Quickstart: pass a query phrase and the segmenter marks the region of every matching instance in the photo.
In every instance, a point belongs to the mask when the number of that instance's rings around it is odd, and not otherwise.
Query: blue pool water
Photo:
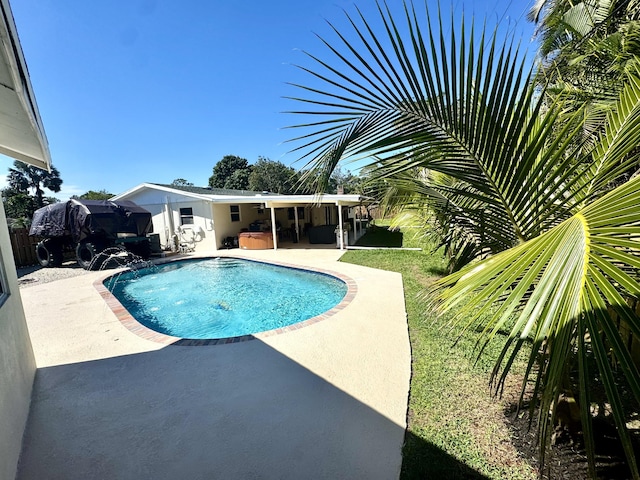
[[[105,280],[104,284],[136,320],[151,329],[172,336],[193,339],[215,339],[239,336],[266,331],[298,323],[327,311],[339,303],[347,292],[347,285],[337,278],[319,273],[233,258],[218,258],[181,261],[141,270],[126,272]]]

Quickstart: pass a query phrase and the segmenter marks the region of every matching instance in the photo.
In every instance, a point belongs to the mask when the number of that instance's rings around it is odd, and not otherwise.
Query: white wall
[[[216,249],[216,245],[210,213],[210,202],[185,197],[180,202],[172,202],[173,222],[176,229],[181,227],[180,208],[191,208],[193,215],[193,224],[186,226],[191,227],[199,227],[199,234],[196,238],[195,248],[196,252]]]
[[[153,229],[160,237],[161,247],[166,248],[171,248],[171,240],[177,228],[181,225],[180,208],[193,208],[194,227],[200,227],[201,234],[197,238],[196,251],[203,251],[215,249],[216,244],[210,210],[210,202],[183,195],[148,189],[133,193],[127,199],[148,210],[152,215]],[[168,202],[171,208],[171,221],[168,217],[165,206]]]
[[[270,218],[270,210],[266,209],[262,213],[256,208],[257,204],[239,204],[240,210],[240,221],[236,222],[231,221],[230,204],[213,204],[212,208],[213,214],[216,242],[217,248],[222,248],[222,243],[225,237],[233,237],[237,236],[243,228],[248,229],[250,224],[257,220],[266,220]]]
[[[0,307],[0,479],[15,479],[18,460],[29,410],[31,393],[36,367],[21,300],[4,209],[0,204],[0,259],[5,275],[7,288],[9,295]]]
[[[334,225],[338,223],[337,215],[337,207],[334,205],[320,205],[322,206],[311,208],[311,222],[313,226],[328,225]],[[326,211],[327,207],[329,209],[330,221],[327,221],[327,216]]]

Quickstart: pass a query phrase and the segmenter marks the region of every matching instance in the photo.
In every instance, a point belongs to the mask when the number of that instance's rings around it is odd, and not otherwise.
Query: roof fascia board
[[[220,204],[249,204],[264,203],[267,208],[274,206],[282,207],[302,204],[312,204],[317,205],[328,204],[337,205],[339,201],[341,205],[346,205],[350,204],[356,205],[370,201],[367,197],[363,197],[359,195],[335,195],[331,194],[315,195],[265,195],[259,194],[252,196],[241,195],[243,196],[207,194],[198,194],[150,183],[143,183],[123,193],[112,197],[111,200],[120,200],[126,198],[143,189],[150,189],[203,200],[213,203]]]
[[[245,196],[229,196],[218,195],[214,196],[208,196],[213,203],[229,204],[230,203],[244,204],[263,203],[268,207],[273,206],[290,206],[302,204],[324,205],[328,204],[335,205],[339,202],[344,205],[350,204],[354,205],[358,205],[362,203],[367,203],[371,199],[357,195],[274,195],[264,196],[258,195],[249,197]]]
[[[26,63],[18,35],[10,5],[8,0],[0,0],[0,41],[2,45],[3,55],[8,65],[13,82],[13,89],[22,108],[29,121],[31,128],[39,147],[40,153],[39,158],[12,149],[4,146],[0,147],[0,152],[24,162],[51,172],[51,157],[45,131],[33,91]]]
[[[195,198],[208,201],[211,200],[205,195],[197,194],[188,192],[181,190],[171,188],[149,183],[142,183],[133,188],[115,196],[109,200],[119,200],[124,199],[140,191],[147,189],[160,191],[166,193],[168,193]]]

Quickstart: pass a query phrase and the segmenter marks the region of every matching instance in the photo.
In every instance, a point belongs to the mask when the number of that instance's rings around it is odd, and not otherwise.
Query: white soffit
[[[13,17],[8,0],[0,0],[0,153],[4,154],[26,163],[48,170],[52,167],[48,144],[30,81],[28,72]]]

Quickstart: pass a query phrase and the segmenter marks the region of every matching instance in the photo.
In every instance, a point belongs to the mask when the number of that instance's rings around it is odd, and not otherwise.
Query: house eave
[[[120,200],[127,199],[136,193],[145,189],[149,189],[159,191],[169,194],[180,195],[209,202],[216,204],[255,204],[259,203],[263,204],[268,208],[284,208],[291,207],[303,204],[308,205],[325,205],[329,204],[333,205],[350,206],[364,205],[372,203],[373,199],[359,195],[339,194],[303,195],[259,194],[249,196],[243,195],[199,194],[152,183],[143,183],[111,198],[111,200]]]
[[[25,163],[50,171],[51,165],[51,157],[45,132],[32,88],[27,66],[19,40],[15,24],[8,0],[0,0],[0,153],[14,158]]]

